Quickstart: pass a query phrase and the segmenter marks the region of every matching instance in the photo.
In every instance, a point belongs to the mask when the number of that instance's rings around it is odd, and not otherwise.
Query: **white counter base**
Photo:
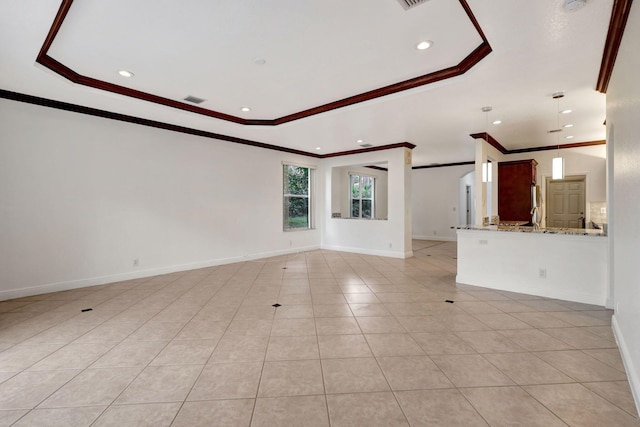
[[[604,306],[607,301],[607,237],[599,236],[591,236],[459,229],[457,233],[458,266],[456,279],[458,283],[514,292]]]

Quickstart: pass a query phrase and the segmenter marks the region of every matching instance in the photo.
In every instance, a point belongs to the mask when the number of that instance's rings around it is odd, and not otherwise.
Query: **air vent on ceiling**
[[[365,144],[360,144],[360,147],[364,148],[368,148],[373,146],[374,145],[367,143],[363,143]]]
[[[429,0],[398,0],[398,1],[405,10],[409,10],[409,9],[420,5],[421,4],[425,3]]]
[[[184,100],[192,103],[199,104],[200,104],[206,100],[204,99],[190,95],[186,97],[185,96]]]

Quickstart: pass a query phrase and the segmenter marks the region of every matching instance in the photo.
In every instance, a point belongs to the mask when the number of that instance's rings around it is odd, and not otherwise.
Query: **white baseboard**
[[[389,251],[369,249],[353,247],[349,247],[330,245],[322,245],[322,249],[344,252],[372,255],[404,259],[409,258],[413,256],[413,251],[402,252],[396,251]]]
[[[55,283],[44,284],[23,288],[0,291],[0,301],[36,295],[46,293],[62,291],[123,281],[177,272],[186,271],[228,264],[255,260],[277,256],[287,255],[321,249],[319,245],[272,251],[252,254],[250,255],[216,259],[212,260],[142,270],[138,270],[110,275]]]
[[[614,335],[618,345],[623,362],[627,375],[629,384],[636,407],[637,412],[640,413],[640,377],[637,370],[640,366],[635,366],[634,360],[629,353],[629,350],[623,335],[622,335],[615,313],[612,319],[612,327]],[[636,364],[639,360],[635,360]]]
[[[453,241],[453,242],[457,241],[457,236],[449,236],[427,235],[414,235],[411,239],[418,240],[439,241]]]
[[[614,304],[613,299],[608,297],[606,300],[605,304],[605,308],[613,310],[614,308]]]

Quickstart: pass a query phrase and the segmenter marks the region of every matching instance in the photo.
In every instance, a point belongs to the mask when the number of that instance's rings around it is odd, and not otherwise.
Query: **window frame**
[[[283,161],[281,170],[282,176],[282,226],[284,232],[290,232],[310,230],[315,229],[315,219],[313,214],[315,202],[315,166],[292,162],[287,162]],[[308,171],[307,194],[303,195],[299,194],[292,194],[287,192],[288,188],[284,187],[287,185],[287,167],[293,167],[307,169]],[[289,205],[287,204],[287,200],[292,198],[307,199],[307,226],[303,227],[291,227],[286,225],[290,224],[289,218]]]
[[[349,201],[350,217],[358,219],[375,219],[375,196],[377,175],[364,174],[357,172],[349,172]],[[369,178],[372,180],[371,197],[367,198],[362,197],[362,178]],[[371,217],[362,217],[363,210],[362,206],[362,200],[371,200]],[[359,197],[355,198],[353,196],[353,178],[358,176],[359,186]],[[353,216],[353,204],[354,200],[358,200],[359,206],[359,211],[358,209],[359,216]]]

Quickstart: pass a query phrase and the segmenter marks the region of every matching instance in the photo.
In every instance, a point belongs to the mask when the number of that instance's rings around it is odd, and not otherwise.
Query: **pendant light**
[[[557,109],[556,113],[557,121],[557,126],[554,131],[557,136],[557,156],[552,159],[552,179],[564,179],[564,159],[560,156],[559,151],[559,134],[561,131],[560,124],[560,99],[564,97],[564,92],[555,92],[552,96],[557,102]]]
[[[487,161],[482,164],[482,183],[492,182],[492,166],[491,162]],[[491,106],[485,106],[481,108],[485,115],[485,134],[488,139],[488,123],[489,121],[488,116],[489,112],[493,110]]]

